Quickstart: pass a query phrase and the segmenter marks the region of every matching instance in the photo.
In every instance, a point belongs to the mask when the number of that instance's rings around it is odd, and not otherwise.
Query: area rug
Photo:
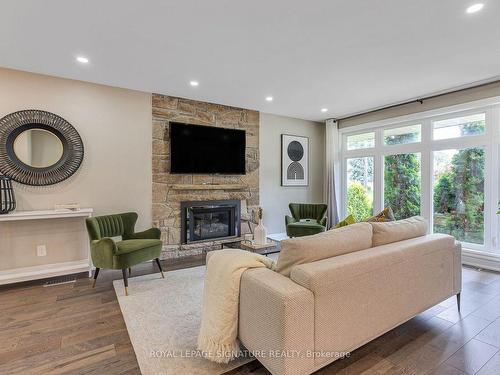
[[[117,280],[113,283],[118,300],[139,365],[142,375],[219,375],[231,370],[251,361],[250,357],[237,359],[225,365],[211,362],[201,357],[196,350],[196,344],[201,318],[201,310],[204,276],[206,268],[204,266],[165,272],[165,279],[161,278],[160,274],[154,274],[136,277],[129,279],[129,296],[125,296],[124,291],[123,280]]]

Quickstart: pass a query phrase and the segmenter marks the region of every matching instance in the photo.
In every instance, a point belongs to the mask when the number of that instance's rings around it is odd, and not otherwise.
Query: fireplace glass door
[[[193,227],[192,225],[193,233],[192,240],[197,241],[207,239],[226,237],[231,235],[230,225],[231,217],[231,212],[227,209],[194,209],[192,214],[193,220]]]
[[[239,236],[240,230],[240,223],[239,214],[240,208],[239,201],[235,200],[226,200],[222,201],[203,201],[181,202],[181,242],[186,243],[219,239],[226,239]]]

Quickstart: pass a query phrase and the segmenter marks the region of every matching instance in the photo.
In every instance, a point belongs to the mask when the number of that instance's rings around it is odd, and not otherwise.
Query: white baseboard
[[[83,260],[43,265],[26,267],[14,269],[0,271],[0,285],[26,281],[47,278],[82,272],[89,272],[90,267],[89,262],[86,258],[85,260]]]
[[[469,249],[462,249],[462,264],[473,266],[479,268],[491,270],[495,271],[500,272],[500,254],[486,253],[473,250]]]

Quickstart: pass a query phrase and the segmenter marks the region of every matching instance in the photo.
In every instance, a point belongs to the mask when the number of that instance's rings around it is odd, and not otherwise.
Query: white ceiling
[[[313,120],[337,117],[491,78],[500,75],[500,1],[496,0],[254,0],[42,0],[1,0],[0,5],[0,66],[128,88],[166,94],[255,109],[266,112]],[[486,4],[481,12],[471,15],[465,14],[465,8],[476,1]],[[90,63],[84,66],[75,62],[76,55],[88,56]],[[189,80],[198,80],[201,84],[195,88],[189,85]],[[275,98],[271,104],[264,100],[269,94]],[[319,111],[324,107],[330,110],[325,114]]]

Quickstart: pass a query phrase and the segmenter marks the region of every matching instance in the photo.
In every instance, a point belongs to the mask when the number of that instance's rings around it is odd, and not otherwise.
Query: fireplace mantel
[[[248,185],[238,184],[173,184],[169,186],[175,190],[243,190],[248,188]]]

